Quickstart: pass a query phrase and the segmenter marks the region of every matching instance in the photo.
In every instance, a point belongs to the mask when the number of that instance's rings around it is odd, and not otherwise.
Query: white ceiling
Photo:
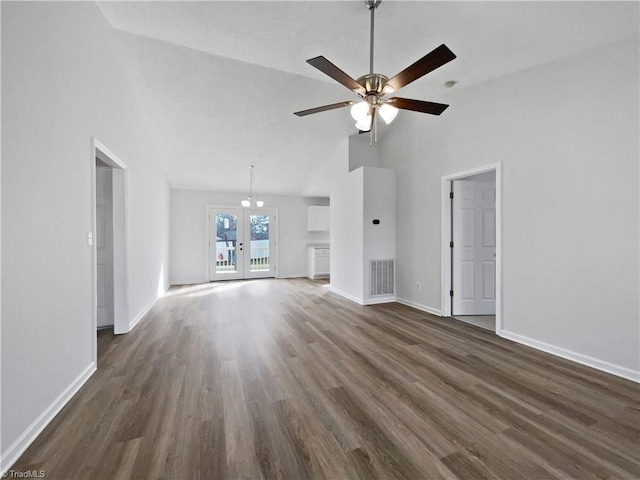
[[[345,152],[345,138],[356,131],[347,108],[300,118],[292,112],[357,97],[306,63],[305,60],[322,54],[354,78],[368,72],[369,14],[361,0],[342,2],[324,1],[244,2],[99,2],[99,6],[110,24],[121,33],[125,56],[152,137],[172,186],[227,191],[248,190],[248,164],[255,164],[257,192],[297,195],[328,195],[330,188],[329,165]],[[376,14],[375,71],[390,77],[444,42],[458,58],[402,90],[402,96],[441,102],[447,93],[442,82],[451,79],[459,81],[455,88],[462,88],[613,42],[638,36],[638,6],[636,2],[433,2],[384,0]],[[421,115],[403,111],[400,115]]]

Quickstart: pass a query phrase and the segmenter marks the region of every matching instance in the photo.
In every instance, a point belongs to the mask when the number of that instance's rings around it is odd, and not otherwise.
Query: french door
[[[276,273],[276,237],[277,233],[276,214],[275,209],[260,209],[254,210],[232,207],[209,207],[208,211],[209,255],[209,281],[274,277]]]

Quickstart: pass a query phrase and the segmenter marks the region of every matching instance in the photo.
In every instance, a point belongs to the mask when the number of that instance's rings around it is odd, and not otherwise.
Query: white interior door
[[[97,328],[114,325],[114,288],[113,265],[113,213],[112,172],[111,168],[97,166],[96,171],[96,238],[97,278]]]
[[[495,172],[489,172],[462,179],[453,181],[453,220],[452,281],[453,286],[452,315],[495,315],[495,259],[496,253],[495,202]]]
[[[275,210],[271,209],[248,210],[232,207],[211,207],[208,214],[209,228],[209,281],[273,277],[276,273],[276,237],[277,231]]]

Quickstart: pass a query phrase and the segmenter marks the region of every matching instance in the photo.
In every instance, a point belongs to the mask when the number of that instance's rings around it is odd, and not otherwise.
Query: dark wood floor
[[[109,331],[99,334],[99,369],[21,458],[13,470],[45,470],[47,479],[110,479],[363,478],[453,479],[640,478],[640,396],[637,384],[512,343],[481,329],[452,320],[438,318],[398,304],[362,307],[328,292],[327,284],[301,279],[232,282],[173,288],[130,335],[113,337]]]

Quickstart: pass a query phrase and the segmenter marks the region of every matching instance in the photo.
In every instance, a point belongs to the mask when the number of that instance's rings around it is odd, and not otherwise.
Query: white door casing
[[[493,315],[496,311],[495,303],[496,297],[496,235],[495,196],[496,192],[494,176],[492,172],[453,181],[453,222],[452,277],[453,283],[452,315]]]
[[[112,168],[97,166],[96,171],[96,236],[95,234],[97,265],[97,328],[114,325],[114,293],[113,270],[113,204],[112,181]]]
[[[128,228],[127,212],[128,208],[128,180],[127,165],[100,142],[92,136],[91,143],[90,172],[91,198],[90,197],[92,231],[88,233],[87,246],[91,248],[92,270],[91,300],[92,304],[91,329],[91,350],[93,362],[97,362],[97,339],[96,330],[98,326],[98,257],[98,249],[96,244],[97,222],[97,205],[98,201],[97,186],[98,164],[105,166],[111,170],[112,220],[112,260],[111,264],[113,283],[112,291],[113,299],[113,316],[114,334],[120,334],[129,333],[131,326],[129,319]]]

